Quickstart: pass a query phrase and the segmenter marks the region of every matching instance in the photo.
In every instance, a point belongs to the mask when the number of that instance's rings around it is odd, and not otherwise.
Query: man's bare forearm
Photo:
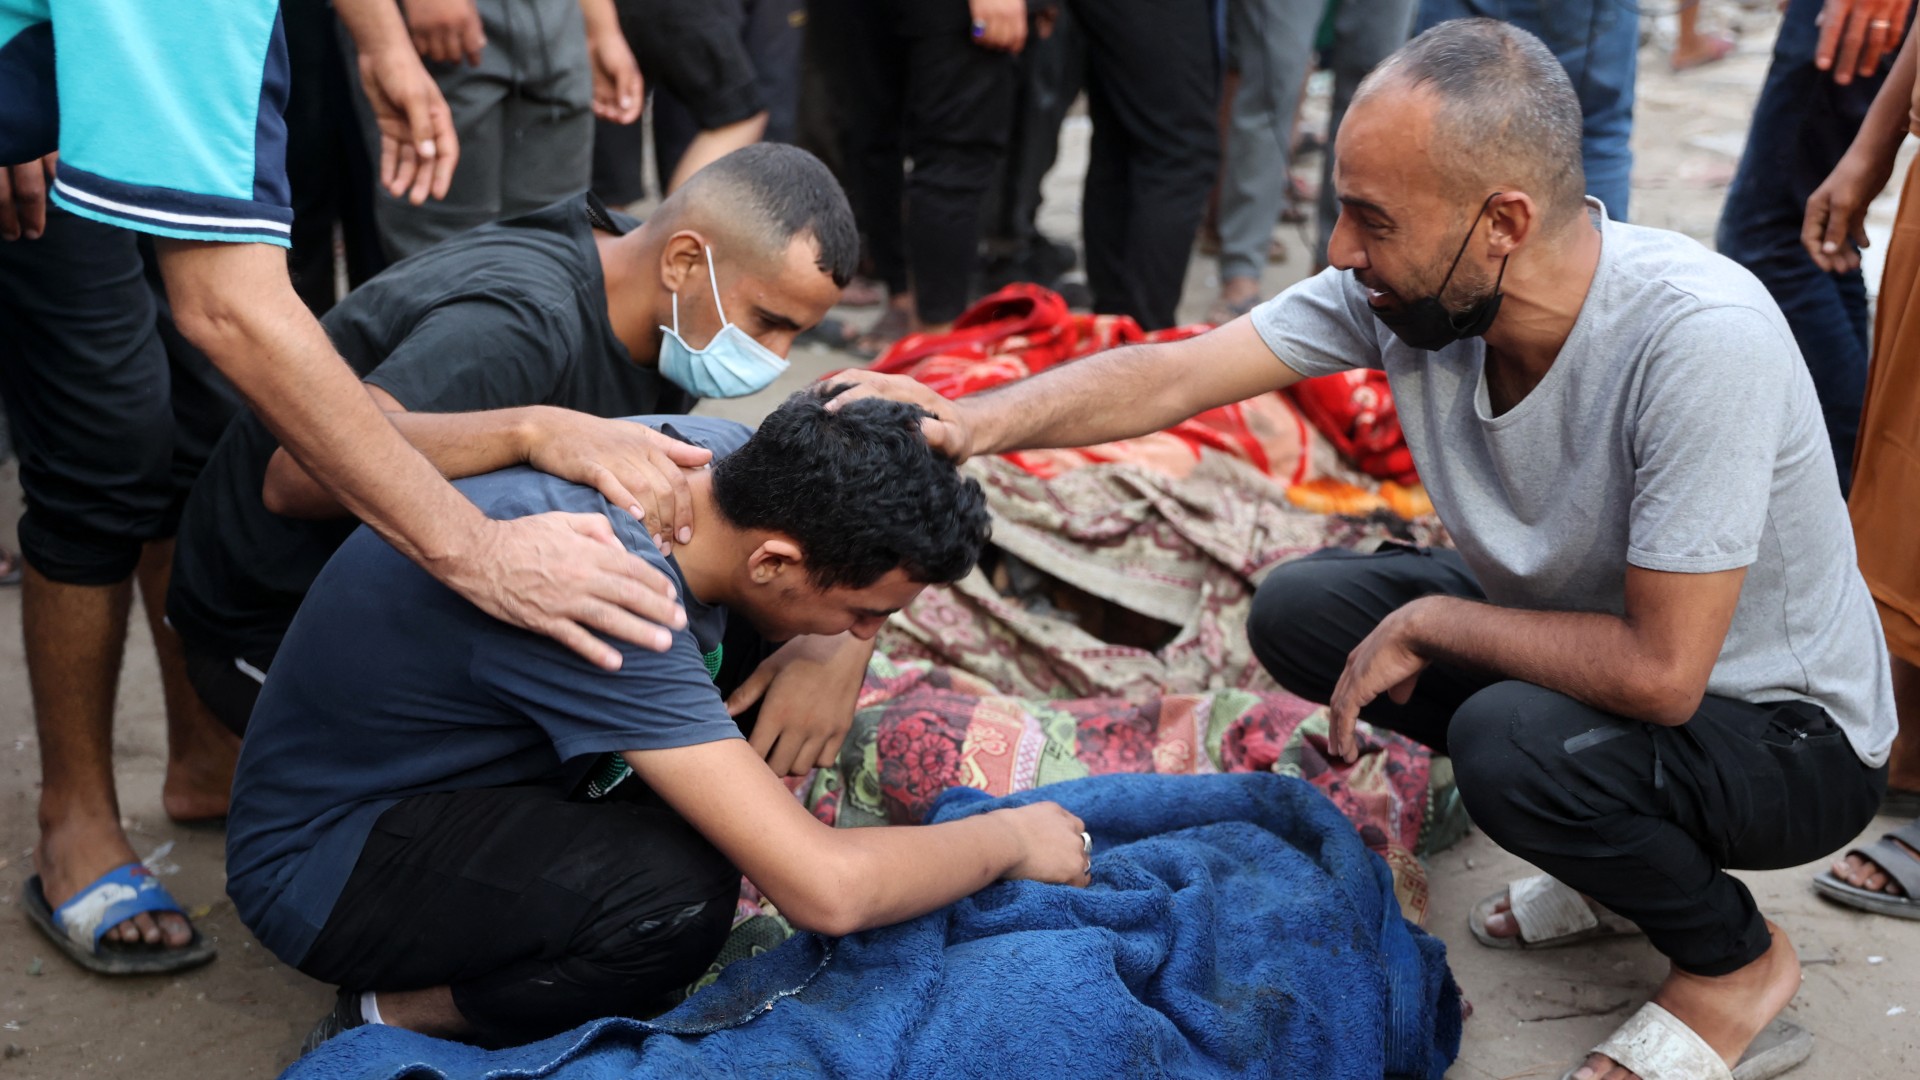
[[[1027,847],[1017,813],[1003,810],[930,826],[911,828],[832,829],[811,818],[773,777],[744,740],[654,751],[628,751],[623,754],[641,779],[738,866],[796,925],[835,937],[909,918],[937,909],[1009,874],[1020,864]]]
[[[258,244],[203,244],[163,241],[160,245],[163,272],[175,312],[187,337],[204,350],[285,446],[354,513],[411,558],[432,570],[468,552],[486,520],[391,425],[290,287],[281,250]]]
[[[536,406],[469,413],[433,414],[389,410],[386,415],[400,435],[446,479],[453,480],[499,470],[527,461],[532,431],[536,423]],[[348,508],[283,448],[273,453],[261,495],[268,509],[283,516],[312,519],[348,516]]]
[[[1023,449],[1084,446],[1144,435],[1177,424],[1207,409],[1243,400],[1297,382],[1299,375],[1279,361],[1244,317],[1199,337],[1172,342],[1124,347],[1055,366],[1027,379],[955,403],[973,432],[974,453],[992,453]]]
[[[909,829],[837,829],[831,838],[847,849],[846,858],[829,861],[836,869],[844,868],[845,876],[838,884],[859,903],[843,914],[844,932],[889,925],[939,909],[1005,877],[1019,863],[1023,847],[1005,815],[983,814],[961,820]]]
[[[1496,677],[1526,682],[1566,695],[1605,712],[1669,726],[1685,723],[1697,710],[1704,684],[1688,675],[1681,659],[1649,646],[1625,619],[1610,614],[1520,610],[1448,596],[1427,596],[1400,609],[1393,617],[1406,619],[1405,632],[1411,649],[1424,659]]]

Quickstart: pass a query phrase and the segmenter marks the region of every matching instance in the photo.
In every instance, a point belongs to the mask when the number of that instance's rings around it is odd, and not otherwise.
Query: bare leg
[[[472,1028],[454,1004],[449,986],[442,986],[422,990],[376,993],[375,999],[383,1024],[442,1038],[459,1038],[471,1034]]]
[[[1728,38],[1718,35],[1700,33],[1697,28],[1700,0],[1682,0],[1678,13],[1678,35],[1670,60],[1671,69],[1677,72],[1722,60],[1734,50],[1735,42]]]
[[[22,604],[25,650],[41,752],[42,788],[39,810],[41,837],[34,857],[49,903],[58,908],[106,870],[138,859],[120,826],[112,763],[112,720],[132,590],[130,581],[102,587],[51,582],[29,566],[24,572]],[[108,931],[108,940],[182,946],[191,940],[190,924],[178,913],[142,914]]]
[[[184,653],[178,636],[164,621],[165,601],[175,543],[169,539],[146,543],[137,572],[140,595],[154,643],[163,688],[168,725],[168,764],[163,790],[163,806],[170,819],[182,822],[215,820],[225,816],[240,741],[215,718],[198,697],[186,676]]]
[[[1235,275],[1222,278],[1219,300],[1207,314],[1208,322],[1225,323],[1248,311],[1262,300],[1262,284],[1260,278]]]
[[[701,131],[692,141],[676,166],[668,187],[669,192],[676,190],[699,169],[733,151],[758,142],[763,137],[769,115],[764,111],[747,119],[716,129]]]
[[[857,352],[879,356],[901,338],[915,331],[918,321],[914,295],[910,290],[890,296],[882,314],[856,339],[854,347]]]

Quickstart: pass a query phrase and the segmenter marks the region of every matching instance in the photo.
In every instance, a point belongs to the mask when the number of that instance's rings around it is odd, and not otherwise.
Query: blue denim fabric
[[[1800,243],[1805,201],[1833,170],[1858,131],[1893,59],[1890,53],[1880,75],[1841,86],[1813,64],[1822,0],[1792,0],[1783,20],[1769,71],[1756,106],[1748,141],[1719,222],[1716,240],[1719,251],[1748,268],[1764,283],[1784,312],[1811,374],[1823,411],[1843,491],[1848,488],[1869,359],[1867,297],[1862,273],[1830,274],[1818,270]]]
[[[1449,19],[1484,16],[1510,23],[1540,37],[1568,71],[1578,95],[1584,119],[1583,160],[1588,193],[1604,202],[1612,220],[1627,221],[1632,156],[1629,142],[1637,65],[1639,5],[1631,0],[1421,0],[1415,34]]]

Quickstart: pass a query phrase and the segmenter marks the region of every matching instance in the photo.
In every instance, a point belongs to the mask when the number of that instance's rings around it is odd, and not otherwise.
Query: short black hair
[[[1392,80],[1433,93],[1440,103],[1436,119],[1436,152],[1458,181],[1477,189],[1489,174],[1516,174],[1552,216],[1564,221],[1584,215],[1585,179],[1582,160],[1583,119],[1578,96],[1565,68],[1544,43],[1528,31],[1496,19],[1477,17],[1440,22],[1398,49],[1365,80],[1360,95]]]
[[[866,588],[898,566],[914,581],[931,585],[956,581],[973,569],[990,534],[990,519],[980,485],[926,443],[919,424],[928,414],[918,406],[875,397],[852,401],[831,413],[824,405],[848,387],[848,383],[800,390],[765,418],[748,443],[713,466],[712,490],[719,511],[736,528],[773,530],[791,536],[802,550],[813,586]]]
[[[759,143],[732,152],[701,168],[670,196],[656,216],[671,221],[686,209],[698,204],[714,221],[723,221],[753,241],[768,257],[781,257],[798,235],[807,234],[815,241],[817,266],[842,288],[851,280],[859,260],[859,236],[846,195],[828,168],[811,153],[789,144]]]

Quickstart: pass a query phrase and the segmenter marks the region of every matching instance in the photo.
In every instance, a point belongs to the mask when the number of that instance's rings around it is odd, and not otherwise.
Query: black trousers
[[[1450,753],[1463,799],[1476,824],[1503,847],[1641,926],[1653,944],[1683,970],[1709,976],[1735,971],[1765,953],[1770,937],[1749,890],[1725,870],[1785,868],[1823,857],[1850,842],[1873,817],[1885,786],[1885,768],[1868,768],[1824,710],[1802,702],[1759,704],[1708,696],[1689,723],[1672,727],[1625,719],[1527,682],[1493,680],[1437,664],[1422,674],[1412,698],[1402,706],[1382,697],[1360,713],[1369,721]],[[1349,652],[1393,610],[1423,595],[1483,596],[1455,552],[1393,547],[1373,555],[1328,550],[1279,567],[1259,587],[1250,621],[1249,638],[1263,665],[1290,691],[1317,702],[1330,697]]]
[[[844,183],[878,277],[896,294],[912,289],[919,318],[928,323],[950,322],[965,309],[984,225],[983,208],[1001,165],[1013,120],[1019,72],[1016,57],[971,43],[967,5],[959,0],[816,0],[808,6],[809,31],[827,64],[833,102],[842,113]]]
[[[353,990],[400,991],[447,985],[481,1045],[511,1045],[547,1037],[604,1015],[645,1016],[662,1006],[664,996],[697,978],[718,952],[730,928],[740,881],[738,871],[682,819],[629,777],[605,803],[570,802],[560,787],[491,788],[413,796],[381,815],[322,932],[298,968],[312,977]]]
[[[1205,0],[1070,0],[1070,9],[1087,46],[1086,77],[1093,134],[1083,197],[1085,264],[1096,312],[1131,315],[1147,330],[1173,326],[1192,246],[1220,163],[1217,112],[1220,90],[1220,60],[1212,5]]]

